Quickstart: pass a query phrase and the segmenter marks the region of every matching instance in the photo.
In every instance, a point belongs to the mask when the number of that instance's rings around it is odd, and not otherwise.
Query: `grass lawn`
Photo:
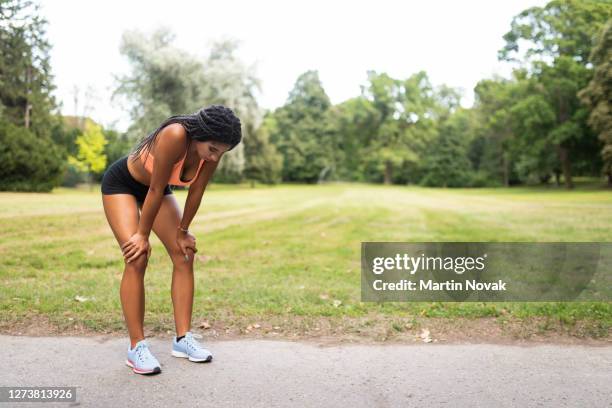
[[[563,332],[572,336],[608,338],[612,316],[612,303],[360,303],[360,242],[365,241],[543,241],[610,241],[612,228],[612,192],[587,186],[570,192],[555,188],[444,189],[356,184],[334,184],[320,186],[286,185],[263,187],[211,185],[190,228],[198,238],[194,324],[197,328],[205,320],[216,332],[232,334],[266,332],[288,337],[322,334],[366,336],[381,340],[413,331],[445,321],[459,331],[481,320],[493,321],[496,327],[528,328],[527,335],[549,332]],[[118,291],[123,269],[122,254],[105,219],[98,185],[92,190],[59,188],[49,194],[0,192],[0,332],[45,322],[60,331],[77,327],[90,332],[125,331]],[[151,331],[173,330],[170,288],[172,265],[161,242],[151,233],[152,253],[146,277],[146,326]],[[174,191],[181,206],[187,191]],[[87,301],[76,301],[75,296],[86,297]]]

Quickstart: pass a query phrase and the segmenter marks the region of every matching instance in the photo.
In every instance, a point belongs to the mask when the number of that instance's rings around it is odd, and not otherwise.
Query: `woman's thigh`
[[[193,253],[190,251],[189,261],[185,260],[184,256],[181,251],[176,241],[177,233],[182,217],[182,211],[173,193],[164,196],[158,213],[154,221],[152,230],[164,245],[171,259],[174,264],[185,265],[193,264]]]
[[[135,197],[130,194],[103,194],[102,198],[105,214],[112,231],[120,247],[133,235],[137,232],[139,219],[139,213],[137,203]],[[145,256],[139,256],[136,261],[139,263],[146,260],[146,253]]]

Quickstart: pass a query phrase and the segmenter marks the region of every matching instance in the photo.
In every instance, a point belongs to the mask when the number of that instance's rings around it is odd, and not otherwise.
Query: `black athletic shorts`
[[[124,156],[116,161],[108,168],[104,174],[101,185],[101,190],[102,194],[131,194],[135,196],[138,203],[143,204],[149,189],[149,186],[143,184],[134,179],[129,172],[127,164],[128,156]],[[164,195],[172,194],[169,184],[164,188]]]

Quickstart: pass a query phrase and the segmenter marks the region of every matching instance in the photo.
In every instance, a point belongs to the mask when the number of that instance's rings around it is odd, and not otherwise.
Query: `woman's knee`
[[[144,273],[148,264],[147,254],[142,254],[133,260],[128,263],[126,259],[124,257],[124,263],[126,267],[137,271],[142,272]]]
[[[174,266],[180,268],[189,268],[193,269],[194,260],[194,256],[192,251],[188,251],[188,258],[186,258],[184,254],[179,250],[170,252],[170,256]]]

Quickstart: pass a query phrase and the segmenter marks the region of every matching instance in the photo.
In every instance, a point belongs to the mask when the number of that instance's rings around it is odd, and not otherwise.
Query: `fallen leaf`
[[[280,330],[280,327],[278,326],[274,326],[273,329],[276,330]]]
[[[261,327],[259,324],[255,323],[254,325],[253,323],[253,328],[258,329]]]
[[[430,336],[430,331],[427,329],[422,329],[421,333],[420,334],[420,338],[421,338],[423,342],[428,343],[432,342],[432,340]]]
[[[325,294],[320,294],[319,297],[321,300],[327,300],[329,299],[329,295]]]
[[[209,329],[211,326],[208,321],[204,321],[200,323],[199,328],[205,329]]]
[[[77,295],[76,294],[75,299],[79,302],[85,302],[89,300],[89,298],[83,296]]]
[[[333,306],[337,308],[338,307],[342,304],[342,301],[341,300],[337,300],[337,299],[333,301]]]

